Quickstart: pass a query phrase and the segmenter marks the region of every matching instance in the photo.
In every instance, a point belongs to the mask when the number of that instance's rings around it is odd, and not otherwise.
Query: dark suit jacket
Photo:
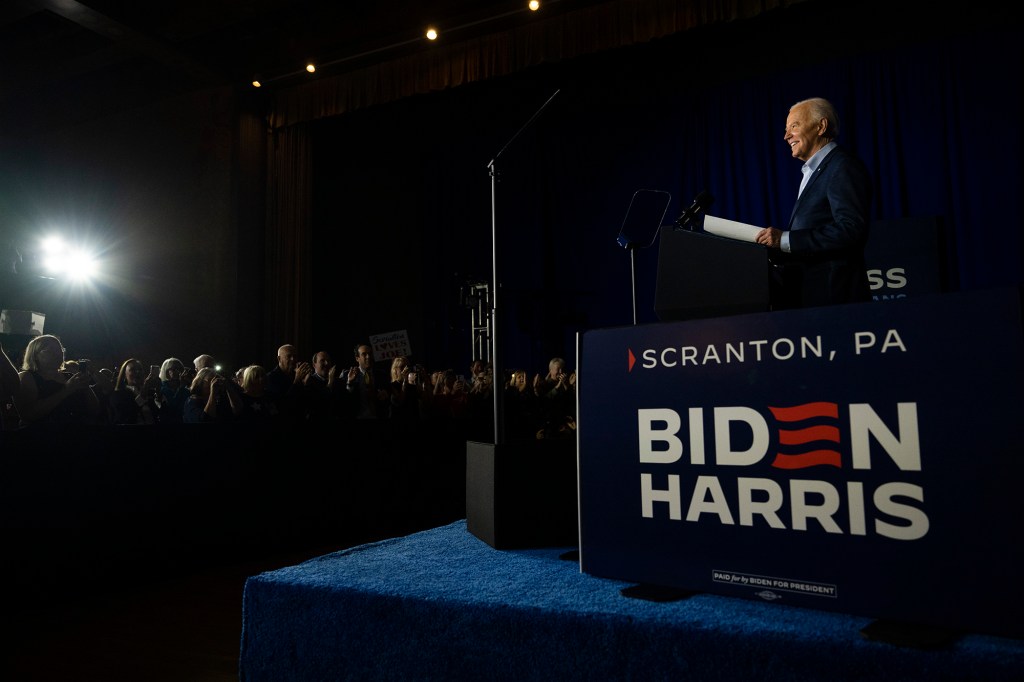
[[[866,167],[857,157],[837,146],[825,157],[812,176],[795,204],[789,224],[790,253],[782,255],[784,302],[780,307],[808,307],[870,300],[864,257],[864,247],[867,242],[872,186]]]

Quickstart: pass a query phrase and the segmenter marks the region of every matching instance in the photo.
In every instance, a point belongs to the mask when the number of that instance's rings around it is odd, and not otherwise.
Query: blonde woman
[[[241,385],[243,402],[245,406],[243,414],[246,419],[252,421],[272,421],[277,419],[278,415],[277,404],[266,395],[265,385],[267,372],[263,366],[255,364],[245,367],[242,371],[242,378]]]
[[[421,392],[420,387],[417,383],[417,372],[414,372],[410,366],[408,357],[399,355],[393,359],[390,374],[391,380],[388,416],[393,419],[400,420],[418,420],[421,415]]]
[[[404,383],[406,379],[404,379],[409,370],[408,357],[400,355],[393,358],[390,373],[390,378],[393,385],[397,382]]]
[[[64,361],[64,348],[60,339],[53,335],[41,335],[32,339],[25,349],[22,370],[19,375],[19,390],[15,398],[15,404],[23,425],[42,423],[73,423],[98,422],[102,411],[100,402],[92,387],[96,380],[87,368],[70,375],[62,372]]]

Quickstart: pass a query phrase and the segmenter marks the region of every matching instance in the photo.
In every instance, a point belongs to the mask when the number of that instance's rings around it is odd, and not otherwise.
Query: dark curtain
[[[274,129],[334,116],[420,94],[429,93],[516,73],[525,69],[609,49],[641,43],[695,28],[755,17],[767,12],[801,4],[811,0],[608,0],[604,2],[559,0],[546,3],[534,17],[523,8],[519,11],[530,16],[510,29],[488,32],[468,40],[434,46],[348,70],[342,74],[276,92],[269,110],[269,125]]]
[[[265,248],[266,270],[265,298],[266,302],[265,335],[267,350],[276,355],[276,348],[287,343],[305,349],[310,347],[310,330],[313,305],[313,282],[314,278],[311,219],[312,183],[310,171],[312,154],[307,125],[297,125],[274,132],[267,148],[267,211]]]
[[[259,101],[243,100],[239,109],[238,136],[235,155],[236,177],[233,205],[237,206],[238,237],[238,273],[239,283],[236,290],[235,308],[237,312],[236,357],[254,361],[274,357],[281,330],[271,330],[272,336],[264,347],[264,301],[269,299],[265,294],[266,287],[264,258],[267,250],[265,242],[265,227],[268,218],[266,201],[268,146],[269,137]],[[297,273],[291,273],[286,276],[294,278]]]

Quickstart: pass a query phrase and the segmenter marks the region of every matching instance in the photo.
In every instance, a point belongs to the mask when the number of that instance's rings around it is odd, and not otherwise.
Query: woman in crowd
[[[101,405],[92,387],[97,380],[86,368],[69,376],[62,372],[64,361],[64,349],[60,338],[48,334],[35,337],[27,344],[19,378],[19,389],[14,401],[23,425],[63,423],[93,423],[101,421]]]
[[[418,420],[420,416],[420,389],[416,381],[418,374],[410,369],[408,357],[400,355],[393,358],[390,374],[391,379],[389,409],[388,416],[393,419],[404,420]]]
[[[241,381],[242,399],[244,406],[242,414],[244,419],[259,422],[270,422],[277,421],[279,416],[276,402],[267,396],[265,388],[266,374],[266,369],[260,365],[253,364],[244,368]]]
[[[164,360],[159,371],[160,386],[159,393],[159,422],[164,423],[182,423],[184,406],[190,395],[190,387],[184,376],[185,372],[184,362],[175,357],[171,357]]]
[[[147,376],[146,368],[140,359],[130,358],[121,365],[110,399],[111,421],[115,424],[153,424],[157,422],[157,399],[160,379],[154,375]]]
[[[402,382],[405,380],[405,375],[409,370],[408,358],[403,355],[398,355],[393,358],[390,373],[391,383]]]

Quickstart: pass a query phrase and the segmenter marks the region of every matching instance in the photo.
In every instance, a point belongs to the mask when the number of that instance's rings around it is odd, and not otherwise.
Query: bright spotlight
[[[68,254],[65,266],[66,275],[70,278],[79,281],[91,280],[95,275],[97,271],[97,264],[94,258],[89,254],[83,251],[79,250]]]
[[[539,0],[531,0],[528,4],[528,8],[532,11],[536,11],[540,8],[540,4]]]
[[[62,253],[66,248],[64,241],[59,235],[50,235],[42,240],[41,245],[42,249],[45,254]]]
[[[433,41],[438,37],[438,33],[436,29],[432,28],[427,28],[426,35],[427,39]]]
[[[80,281],[89,280],[98,273],[98,263],[91,253],[81,248],[75,249],[71,248],[58,236],[52,236],[45,239],[42,244],[42,265],[48,275],[56,277],[64,277]]]

